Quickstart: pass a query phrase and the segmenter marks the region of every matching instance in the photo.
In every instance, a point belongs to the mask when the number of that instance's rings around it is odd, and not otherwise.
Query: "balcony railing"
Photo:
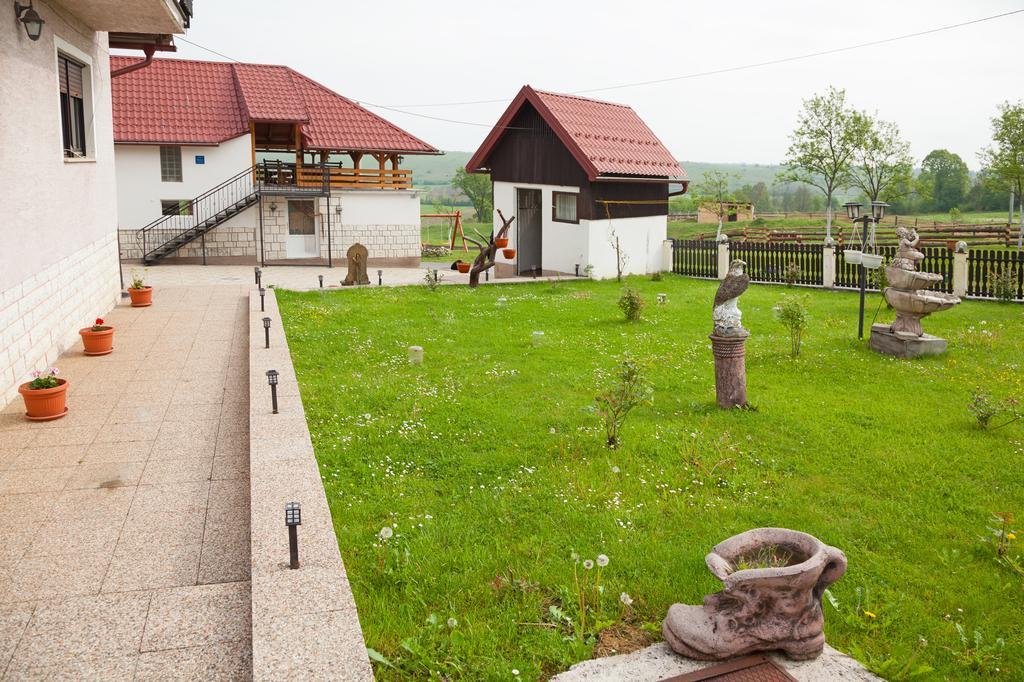
[[[376,169],[358,169],[327,165],[303,165],[274,161],[265,161],[257,166],[257,179],[265,189],[290,187],[316,189],[324,188],[328,186],[332,189],[412,189],[412,172],[408,170]]]

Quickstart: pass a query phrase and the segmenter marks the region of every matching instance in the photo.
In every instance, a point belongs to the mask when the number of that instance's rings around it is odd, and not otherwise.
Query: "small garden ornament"
[[[710,336],[715,363],[716,393],[717,404],[722,408],[746,407],[745,342],[750,333],[741,324],[742,315],[738,307],[738,300],[749,284],[749,276],[744,273],[745,261],[734,259],[715,296],[713,310],[713,332]]]
[[[724,583],[724,590],[705,597],[702,606],[675,604],[670,607],[662,629],[665,639],[676,653],[698,660],[721,660],[759,651],[780,650],[793,660],[809,660],[820,655],[825,644],[821,598],[826,588],[838,580],[846,571],[847,561],[843,552],[805,533],[781,528],[758,528],[734,536],[716,545],[705,560],[712,573]]]

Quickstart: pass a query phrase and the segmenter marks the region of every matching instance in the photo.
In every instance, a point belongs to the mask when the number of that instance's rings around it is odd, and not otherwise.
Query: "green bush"
[[[799,355],[803,333],[807,326],[809,320],[806,304],[806,296],[796,296],[784,295],[773,309],[776,317],[789,331],[791,339],[791,356],[795,358]]]
[[[628,321],[637,321],[641,319],[642,311],[645,306],[645,302],[639,292],[630,287],[627,287],[618,301],[618,305]]]
[[[992,268],[989,274],[993,294],[996,299],[1002,302],[1009,302],[1013,300],[1016,294],[1017,282],[1017,269],[1009,266],[1005,266],[1001,268]]]

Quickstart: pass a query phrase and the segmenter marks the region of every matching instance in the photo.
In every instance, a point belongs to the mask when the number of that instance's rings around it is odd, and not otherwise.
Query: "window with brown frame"
[[[81,158],[87,156],[85,116],[84,85],[87,74],[85,66],[59,53],[57,59],[58,68],[64,156],[70,158]]]
[[[579,194],[575,193],[561,192],[552,192],[552,221],[571,223],[577,224],[579,222],[578,215]]]

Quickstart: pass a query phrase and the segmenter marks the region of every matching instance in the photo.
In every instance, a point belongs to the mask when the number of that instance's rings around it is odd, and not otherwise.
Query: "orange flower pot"
[[[67,413],[66,398],[68,385],[66,380],[59,379],[59,385],[55,387],[46,389],[29,389],[29,382],[20,385],[18,391],[22,395],[26,409],[26,417],[33,421],[46,421],[61,418]]]
[[[509,260],[514,259],[517,250],[510,248],[506,248],[502,250],[502,254],[504,258]]]
[[[509,242],[508,238],[495,238],[495,247],[503,249],[507,247]]]
[[[457,265],[458,272],[465,274],[470,272],[471,267],[471,263],[459,262]]]
[[[129,288],[128,291],[131,298],[131,303],[132,307],[146,307],[152,305],[152,296],[153,294],[151,286],[146,286],[140,289]]]
[[[100,330],[94,331],[93,327],[88,327],[79,330],[84,346],[84,354],[91,356],[105,355],[111,353],[113,349],[113,343],[114,327],[105,327]]]

